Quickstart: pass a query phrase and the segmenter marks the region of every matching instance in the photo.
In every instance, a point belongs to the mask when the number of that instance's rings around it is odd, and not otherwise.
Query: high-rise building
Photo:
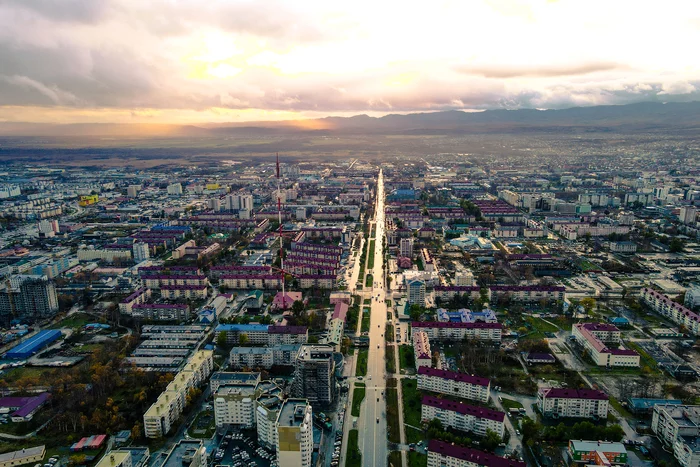
[[[421,306],[425,306],[425,295],[426,289],[425,282],[418,279],[414,279],[407,282],[408,301],[410,305],[416,304]]]
[[[167,194],[170,195],[182,195],[183,191],[182,186],[180,183],[174,183],[167,186]]]
[[[146,260],[150,258],[150,253],[148,244],[143,242],[137,242],[133,244],[133,255],[135,263],[139,263]]]
[[[697,216],[697,208],[694,206],[684,206],[680,208],[679,219],[682,223],[687,224],[694,224]]]
[[[249,194],[232,194],[227,196],[226,195],[224,206],[225,209],[229,211],[240,210],[247,210],[249,211],[253,209],[253,196]]]
[[[279,467],[310,467],[313,450],[313,432],[312,409],[307,400],[303,399],[287,399],[281,406],[276,424],[277,432],[277,455]]]
[[[53,236],[60,231],[58,221],[56,220],[48,220],[44,219],[39,221],[37,229],[38,229],[39,238],[40,237],[48,238]]]
[[[212,198],[208,200],[207,205],[208,205],[208,209],[212,211],[217,212],[221,210],[221,203],[219,198]]]
[[[141,185],[136,184],[138,185],[129,185],[127,188],[127,196],[131,198],[133,198],[137,197],[139,192],[142,188]]]
[[[295,363],[294,379],[292,385],[292,393],[294,397],[304,397],[313,405],[323,406],[331,403],[334,396],[335,383],[334,379],[335,365],[333,357],[333,345],[301,345]]]
[[[0,288],[0,322],[6,325],[14,319],[36,320],[53,316],[58,310],[57,296],[54,284],[50,281],[46,275],[15,275]]]
[[[413,252],[414,238],[402,238],[400,241],[400,256],[404,257],[413,258]]]

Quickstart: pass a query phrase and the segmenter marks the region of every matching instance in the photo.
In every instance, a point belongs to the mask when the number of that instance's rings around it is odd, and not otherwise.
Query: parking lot
[[[233,432],[223,436],[217,450],[212,451],[211,457],[212,465],[221,465],[237,467],[276,467],[275,455],[262,447],[258,447],[255,436],[249,436],[245,434],[237,432]]]

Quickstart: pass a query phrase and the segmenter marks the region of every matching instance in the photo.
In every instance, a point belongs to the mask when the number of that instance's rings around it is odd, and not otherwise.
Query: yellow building
[[[220,188],[220,187],[219,183],[207,183],[206,185],[206,189],[209,190],[216,190]]]
[[[45,455],[45,446],[42,445],[31,448],[24,449],[17,451],[0,454],[0,467],[10,467],[32,463],[40,463],[43,459]]]
[[[99,196],[95,194],[96,195],[86,195],[80,196],[79,205],[83,207],[91,205],[97,203],[99,200]]]

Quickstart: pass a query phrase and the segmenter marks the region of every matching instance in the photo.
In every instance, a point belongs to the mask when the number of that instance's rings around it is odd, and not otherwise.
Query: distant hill
[[[114,137],[118,136],[141,137],[201,137],[235,135],[345,134],[422,134],[497,133],[599,131],[647,132],[669,129],[686,131],[700,128],[700,102],[678,103],[649,103],[622,105],[580,107],[558,110],[521,109],[517,110],[489,110],[481,112],[448,111],[427,113],[392,114],[377,118],[364,115],[291,121],[188,125],[150,124],[65,124],[0,123],[0,136],[93,136]]]

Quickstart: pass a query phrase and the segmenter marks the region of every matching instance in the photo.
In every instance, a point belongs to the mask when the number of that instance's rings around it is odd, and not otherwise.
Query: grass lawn
[[[527,317],[526,320],[532,327],[532,329],[543,333],[546,332],[551,332],[553,333],[558,331],[557,327],[544,321],[543,319],[539,318]]]
[[[404,426],[404,429],[407,443],[417,443],[426,439],[423,432],[412,427]]]
[[[399,347],[400,369],[403,370],[410,369],[415,370],[414,352],[412,346],[408,345],[402,345]]]
[[[98,321],[97,319],[86,314],[82,313],[77,313],[72,315],[53,325],[50,329],[71,328],[76,328],[81,327],[89,323],[92,323]]]
[[[401,452],[399,451],[393,451],[389,453],[388,459],[388,463],[389,467],[403,467],[402,463],[402,459]]]
[[[360,349],[358,353],[357,359],[356,372],[356,376],[366,376],[367,372],[368,356],[368,349]]]
[[[626,347],[639,353],[641,362],[641,367],[647,366],[655,373],[660,373],[657,362],[640,346],[636,343],[631,341],[625,341],[624,343]]]
[[[618,400],[611,396],[610,395],[609,401],[611,406],[622,416],[626,418],[631,418],[633,417],[631,413],[625,408],[622,406]]]
[[[427,467],[427,455],[413,451],[408,453],[408,467]]]
[[[349,431],[348,438],[348,442],[346,452],[346,460],[345,465],[348,467],[361,467],[362,463],[362,455],[359,449],[358,444],[358,438],[359,434],[357,429],[353,429]]]
[[[356,383],[353,393],[353,398],[351,411],[351,415],[358,417],[360,414],[360,410],[361,404],[365,397],[366,391],[364,383]]]
[[[364,305],[368,305],[371,304],[371,299],[364,299],[363,303]]]
[[[188,433],[191,437],[203,439],[212,437],[216,428],[215,425],[214,411],[206,410],[201,412],[197,415],[188,429]]]
[[[421,403],[422,397],[421,393],[417,388],[417,383],[415,380],[405,379],[401,380],[402,387],[403,409],[404,423],[415,426],[420,426],[421,422]]]
[[[388,438],[390,442],[396,443],[400,443],[400,432],[398,406],[398,392],[396,387],[397,381],[395,378],[389,378],[387,381],[386,397],[387,413],[387,420]]]
[[[368,287],[372,287],[373,285],[373,276],[372,274],[368,274],[365,279],[365,286]]]
[[[385,338],[387,342],[394,342],[394,337],[395,333],[393,324],[387,323],[385,327]]]
[[[369,331],[370,323],[370,308],[364,308],[363,311],[361,325],[361,332],[367,332]]]
[[[375,240],[371,240],[368,255],[368,263],[367,268],[369,269],[373,269],[374,265],[375,249]]]
[[[501,402],[505,410],[508,410],[512,408],[523,408],[523,406],[520,402],[510,399],[504,398],[503,397]]]
[[[395,357],[395,346],[386,345],[385,350],[386,348],[386,369],[387,373],[393,374],[396,370]]]

